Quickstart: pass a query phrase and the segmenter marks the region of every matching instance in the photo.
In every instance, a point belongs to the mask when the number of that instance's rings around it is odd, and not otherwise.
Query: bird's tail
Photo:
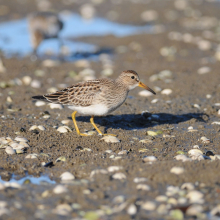
[[[40,95],[38,96],[33,96],[32,98],[34,99],[46,101],[57,104],[59,103],[63,104],[67,104],[62,102],[66,100],[63,100],[61,96],[63,95],[64,91],[58,91],[54,93],[41,96]]]

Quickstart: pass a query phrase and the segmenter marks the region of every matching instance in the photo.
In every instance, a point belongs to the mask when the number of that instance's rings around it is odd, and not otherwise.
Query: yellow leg
[[[102,133],[98,128],[94,122],[94,116],[91,116],[90,120],[91,124],[92,124],[99,134],[99,135],[103,135],[101,136],[106,135],[115,136],[117,135],[111,134],[102,134]]]
[[[75,116],[77,112],[78,111],[74,111],[72,114],[72,118],[76,131],[78,135],[83,136],[89,136],[86,134],[80,133],[79,129],[76,122]]]

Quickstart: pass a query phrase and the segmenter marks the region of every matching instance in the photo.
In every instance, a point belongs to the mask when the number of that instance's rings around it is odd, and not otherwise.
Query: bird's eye
[[[131,79],[134,79],[136,77],[132,76],[131,75]]]

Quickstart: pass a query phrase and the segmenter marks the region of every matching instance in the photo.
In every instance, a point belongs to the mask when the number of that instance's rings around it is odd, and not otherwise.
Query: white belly
[[[85,107],[75,106],[69,106],[67,107],[75,111],[76,111],[81,114],[85,115],[89,115],[92,116],[90,115],[99,116],[106,115],[109,111],[109,110],[106,105],[100,104],[96,104],[98,105],[93,105]]]

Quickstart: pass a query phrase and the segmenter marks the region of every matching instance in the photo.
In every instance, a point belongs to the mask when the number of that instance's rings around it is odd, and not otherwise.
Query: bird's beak
[[[139,82],[138,86],[145,89],[149,91],[155,95],[156,95],[156,94],[153,90],[143,83],[141,82]]]

